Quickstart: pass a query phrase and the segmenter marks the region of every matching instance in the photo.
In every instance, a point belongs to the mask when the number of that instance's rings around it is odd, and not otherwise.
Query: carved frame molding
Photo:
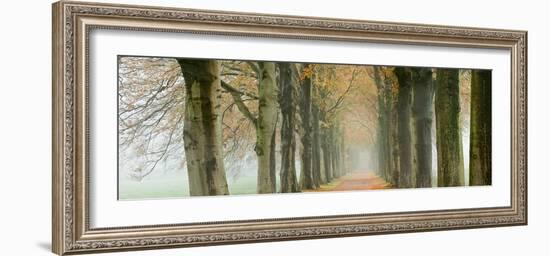
[[[206,245],[378,234],[519,225],[527,225],[527,31],[519,31],[395,23],[242,13],[139,6],[117,5],[62,1],[53,4],[53,110],[53,153],[52,165],[53,175],[53,252],[60,254]],[[507,207],[351,215],[337,216],[316,216],[300,218],[236,221],[192,224],[178,224],[138,227],[121,227],[101,229],[90,229],[88,222],[87,164],[88,116],[87,104],[88,35],[92,29],[107,29],[216,34],[263,37],[296,38],[320,40],[335,40],[442,46],[509,49],[512,54],[511,78],[512,92],[512,119],[511,206]]]

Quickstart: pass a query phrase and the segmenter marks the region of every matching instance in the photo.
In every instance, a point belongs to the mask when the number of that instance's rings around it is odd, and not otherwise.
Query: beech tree
[[[490,185],[492,180],[491,175],[491,144],[492,146],[491,135],[491,74],[491,70],[472,70],[471,85],[471,107],[470,112],[471,116],[470,123],[470,144],[469,179],[470,185]]]
[[[464,186],[464,170],[461,131],[459,120],[460,107],[459,96],[458,69],[438,69],[436,74],[435,103],[436,126],[438,175],[438,186],[444,187],[447,186]]]
[[[279,85],[280,91],[279,103],[281,110],[282,121],[281,122],[281,166],[280,173],[281,187],[280,191],[284,193],[287,192],[298,192],[299,190],[298,182],[296,174],[295,158],[296,154],[296,138],[295,134],[296,124],[296,111],[298,76],[298,71],[295,64],[281,62],[278,65],[280,73],[280,81]]]
[[[313,175],[312,166],[312,156],[313,152],[312,145],[313,135],[311,118],[312,114],[312,81],[311,77],[313,66],[308,64],[302,66],[300,81],[301,79],[300,88],[300,100],[299,107],[300,105],[301,133],[301,142],[302,146],[301,157],[301,172],[300,183],[302,189],[314,189],[316,188]]]
[[[412,85],[413,94],[412,113],[414,132],[414,153],[416,160],[413,166],[414,174],[416,178],[415,187],[432,187],[432,177],[431,173],[432,167],[432,126],[434,95],[434,84],[432,72],[431,68],[418,68],[412,70],[412,74],[413,86]]]
[[[185,148],[185,157],[187,160],[187,168],[189,180],[190,195],[225,195],[229,194],[223,159],[220,106],[217,101],[220,97],[221,90],[220,73],[219,63],[217,61],[184,59],[176,59],[180,67],[185,81],[186,93],[186,102],[183,137]]]
[[[312,113],[311,119],[312,123],[311,132],[312,130],[312,172],[314,185],[317,189],[323,182],[323,177],[324,167],[321,163],[321,152],[320,115],[320,109],[318,100],[319,96],[319,86],[315,84],[312,88],[312,93],[313,97],[311,113]]]
[[[399,153],[399,182],[398,186],[402,188],[407,188],[412,187],[412,174],[413,162],[412,155],[411,124],[411,107],[412,103],[411,97],[414,78],[413,71],[411,68],[399,67],[394,71],[399,83],[397,101],[398,123],[397,121],[398,129]]]
[[[375,66],[373,69],[373,76],[377,88],[378,102],[378,129],[377,134],[378,158],[378,170],[380,175],[386,180],[388,180],[390,176],[389,174],[391,169],[390,152],[391,151],[389,136],[389,114],[391,105],[390,101],[389,88],[387,88],[381,73],[381,67]]]
[[[259,99],[258,115],[256,132],[257,136],[255,151],[258,157],[258,193],[271,193],[276,192],[275,175],[274,143],[275,130],[277,119],[277,102],[278,98],[277,89],[275,69],[276,65],[272,62],[258,62],[257,72],[259,79],[258,91]]]

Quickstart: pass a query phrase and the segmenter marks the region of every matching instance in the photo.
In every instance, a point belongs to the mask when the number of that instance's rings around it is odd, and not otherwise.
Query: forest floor
[[[391,185],[385,181],[385,180],[378,176],[369,172],[361,171],[357,171],[345,175],[336,180],[324,185],[317,189],[313,190],[307,190],[308,192],[327,191],[340,191],[361,190],[365,190],[382,189],[391,188]]]

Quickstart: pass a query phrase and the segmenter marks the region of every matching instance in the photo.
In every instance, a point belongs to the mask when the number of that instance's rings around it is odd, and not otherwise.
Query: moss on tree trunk
[[[470,137],[470,145],[469,178],[470,185],[490,185],[492,181],[491,176],[491,148],[492,144],[491,137],[491,79],[491,70],[473,70],[471,84],[471,104]]]
[[[462,147],[461,128],[459,122],[460,105],[459,100],[459,90],[458,69],[438,69],[437,73],[435,93],[435,102],[434,102],[436,118],[436,141],[437,147],[438,177],[438,186],[442,187],[451,186],[464,186],[464,169]]]

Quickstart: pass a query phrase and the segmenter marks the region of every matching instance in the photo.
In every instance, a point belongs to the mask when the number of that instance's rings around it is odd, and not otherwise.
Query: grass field
[[[119,200],[159,199],[174,198],[179,198],[189,196],[188,182],[186,174],[182,172],[174,174],[160,176],[140,181],[128,180],[120,180],[119,189]],[[256,194],[256,185],[257,179],[256,175],[250,175],[246,176],[242,176],[236,179],[229,179],[228,183],[230,194],[235,195],[252,194]]]

